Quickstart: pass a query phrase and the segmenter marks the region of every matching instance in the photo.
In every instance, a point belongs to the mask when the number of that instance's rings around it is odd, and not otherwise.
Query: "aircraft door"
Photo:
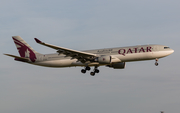
[[[155,45],[154,47],[153,45],[153,51],[158,51],[159,49],[159,47]]]

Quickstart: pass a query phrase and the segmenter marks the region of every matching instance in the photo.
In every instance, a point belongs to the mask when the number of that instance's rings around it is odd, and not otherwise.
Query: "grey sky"
[[[88,1],[84,0],[38,0],[7,0],[1,0],[0,9],[0,50],[1,54],[0,76],[0,112],[3,113],[52,113],[105,113],[158,113],[162,110],[166,113],[173,113],[180,112],[180,101],[179,97],[180,93],[180,79],[179,60],[180,54],[179,50],[180,32],[180,1],[176,0],[138,0],[134,1],[128,0],[123,1],[117,0],[94,0]],[[101,72],[92,78],[88,73],[84,75],[80,73],[81,67],[63,68],[48,68],[35,66],[14,61],[13,59],[3,55],[3,53],[9,53],[19,55],[10,36],[19,35],[30,45],[37,51],[41,53],[54,53],[55,50],[36,44],[33,38],[36,37],[46,42],[56,45],[72,49],[81,50],[124,46],[146,44],[160,44],[169,46],[176,51],[166,58],[160,59],[158,67],[154,66],[154,61],[148,61],[127,63],[125,70],[116,70],[105,67],[100,67]]]

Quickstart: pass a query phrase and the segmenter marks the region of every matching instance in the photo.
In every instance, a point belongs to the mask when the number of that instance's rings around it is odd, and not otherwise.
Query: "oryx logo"
[[[13,39],[15,44],[21,57],[31,58],[29,59],[33,62],[35,62],[36,58],[37,60],[35,53],[26,45],[18,40],[14,38]]]

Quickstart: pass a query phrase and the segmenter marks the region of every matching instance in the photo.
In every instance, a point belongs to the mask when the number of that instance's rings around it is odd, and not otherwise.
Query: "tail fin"
[[[35,62],[36,58],[37,59],[36,55],[39,54],[39,53],[35,51],[31,46],[30,48],[30,45],[25,42],[20,36],[12,36],[13,39],[19,53],[21,57],[28,58],[33,62]]]

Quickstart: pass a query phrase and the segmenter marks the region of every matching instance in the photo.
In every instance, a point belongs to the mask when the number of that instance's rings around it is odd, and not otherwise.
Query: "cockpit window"
[[[164,47],[164,49],[169,49],[171,47]]]

